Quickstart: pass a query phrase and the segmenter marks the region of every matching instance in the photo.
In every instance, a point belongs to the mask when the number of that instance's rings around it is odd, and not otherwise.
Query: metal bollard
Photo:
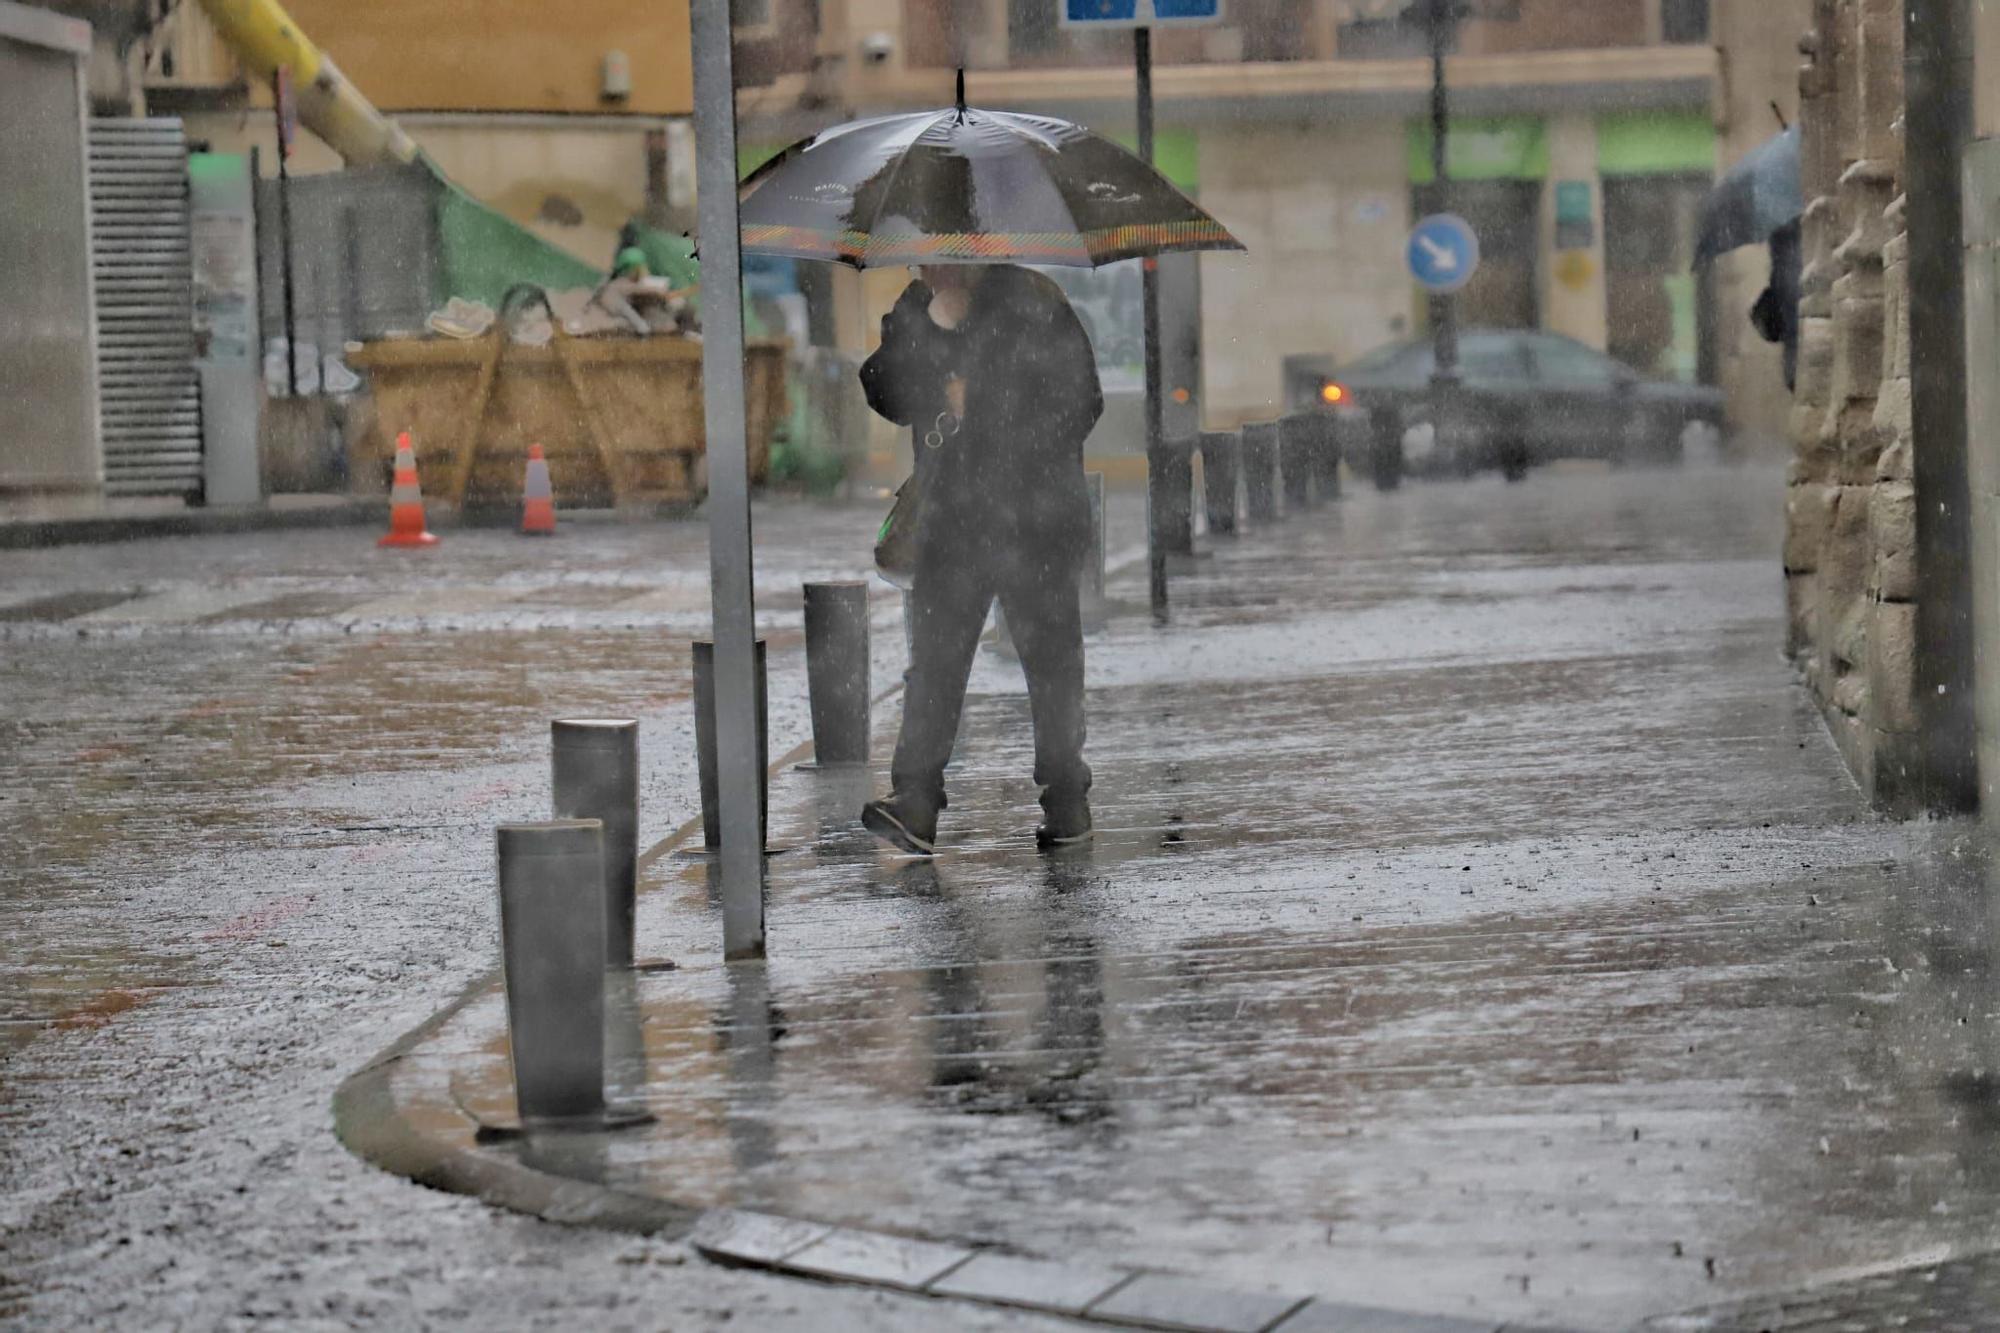
[[[721,846],[718,786],[718,758],[716,753],[713,642],[699,639],[693,644],[693,668],[698,756],[705,847],[713,851]],[[768,837],[768,703],[765,640],[757,639],[754,646],[755,704],[758,721],[757,729],[760,820],[760,846]]]
[[[1234,535],[1237,529],[1238,495],[1240,487],[1240,466],[1238,437],[1234,432],[1203,432],[1199,438],[1204,474],[1204,497],[1208,530],[1211,536]]]
[[[1257,422],[1244,425],[1241,435],[1241,452],[1248,516],[1252,523],[1270,523],[1278,521],[1278,464],[1279,428],[1277,422]]]
[[[631,967],[634,955],[635,906],[638,847],[638,722],[628,719],[560,719],[552,722],[552,815],[558,819],[595,819],[603,823],[603,904],[606,930],[605,965],[616,968]]]
[[[1313,504],[1312,486],[1314,469],[1313,457],[1314,413],[1287,414],[1279,424],[1282,481],[1286,508],[1290,511],[1304,510]]]
[[[810,706],[816,767],[868,763],[870,744],[870,661],[868,584],[858,581],[808,583],[804,585],[804,622]]]
[[[604,1112],[604,916],[599,907],[603,877],[603,825],[596,819],[500,825],[496,831],[504,977],[518,1111],[524,1127],[601,1119]]]
[[[1081,593],[1082,618],[1087,626],[1103,624],[1106,614],[1106,546],[1104,476],[1101,472],[1086,472],[1091,530],[1090,545],[1082,580]]]
[[[1311,456],[1315,493],[1321,502],[1341,498],[1340,468],[1342,456],[1340,422],[1332,415],[1315,413],[1315,430],[1312,437]]]
[[[1161,442],[1149,463],[1158,480],[1151,492],[1158,506],[1158,512],[1152,516],[1154,535],[1161,551],[1170,556],[1193,555],[1192,440],[1170,440]]]

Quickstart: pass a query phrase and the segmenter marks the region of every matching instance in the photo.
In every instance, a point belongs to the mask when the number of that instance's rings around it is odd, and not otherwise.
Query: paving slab
[[[1501,1333],[1505,1330],[1519,1328],[1521,1333],[1532,1333],[1524,1328],[1502,1324],[1491,1319],[1468,1319],[1354,1306],[1315,1300],[1289,1315],[1276,1326],[1272,1333]]]
[[[980,1253],[929,1286],[931,1293],[1081,1316],[1088,1307],[1134,1277],[1133,1273],[989,1251]]]
[[[1092,1305],[1086,1313],[1095,1318],[1158,1329],[1181,1330],[1187,1333],[1264,1333],[1306,1303],[1307,1297],[1240,1291],[1197,1279],[1154,1273],[1142,1273]]]
[[[829,1225],[734,1209],[713,1209],[703,1215],[689,1238],[699,1249],[729,1261],[775,1265],[831,1234],[834,1229]]]
[[[971,1249],[850,1228],[839,1228],[784,1258],[785,1268],[818,1276],[918,1290],[942,1278],[972,1257]]]

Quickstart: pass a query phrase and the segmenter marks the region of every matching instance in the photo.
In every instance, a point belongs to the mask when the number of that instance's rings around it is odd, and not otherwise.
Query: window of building
[[[1706,44],[1709,39],[1710,0],[1662,0],[1661,11],[1662,40],[1671,44]]]

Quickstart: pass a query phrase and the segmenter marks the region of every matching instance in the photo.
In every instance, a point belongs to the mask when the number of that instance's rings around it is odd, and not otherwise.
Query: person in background
[[[636,334],[646,336],[656,332],[688,332],[691,325],[691,308],[684,292],[675,292],[664,279],[651,276],[645,252],[636,246],[628,246],[619,252],[614,263],[612,276],[593,293],[592,301],[622,321]]]

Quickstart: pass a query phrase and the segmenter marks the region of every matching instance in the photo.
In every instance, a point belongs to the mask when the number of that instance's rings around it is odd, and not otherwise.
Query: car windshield
[[[1614,363],[1583,345],[1563,338],[1543,336],[1535,339],[1533,345],[1536,376],[1542,381],[1578,385],[1609,385],[1618,377]]]

